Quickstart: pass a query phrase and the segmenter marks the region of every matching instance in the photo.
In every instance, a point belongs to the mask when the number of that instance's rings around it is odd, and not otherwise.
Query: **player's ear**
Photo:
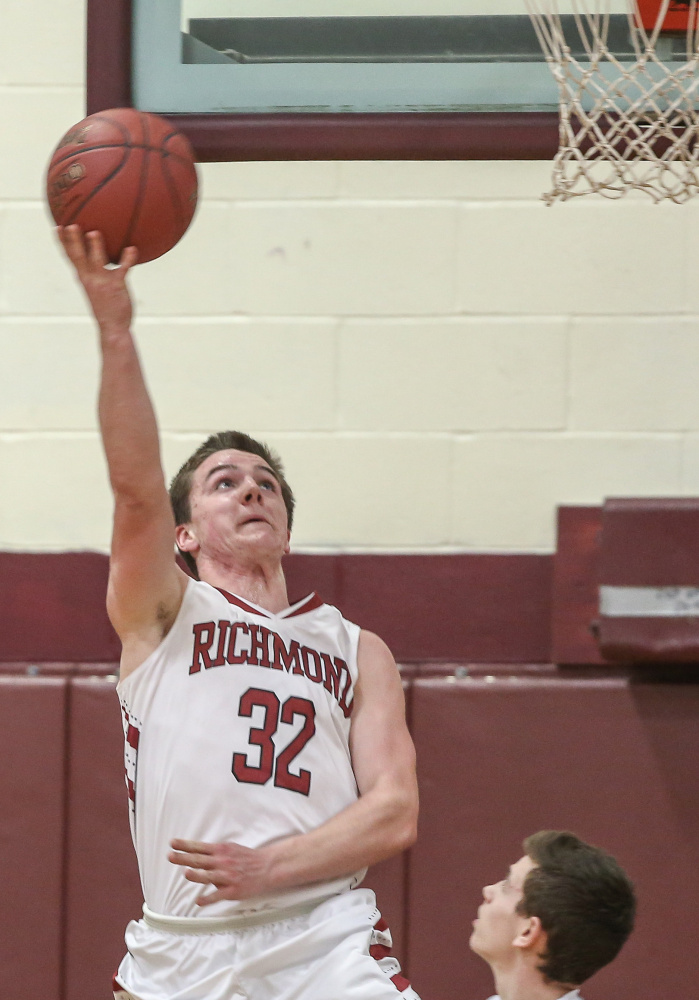
[[[290,532],[291,531],[287,530],[287,535],[286,544],[284,550],[284,555],[288,555],[290,552]]]
[[[512,942],[514,947],[525,949],[536,947],[537,951],[541,950],[543,944],[545,951],[546,938],[546,934],[542,927],[540,918],[536,916],[528,916],[526,917],[521,917],[520,927],[517,935]]]
[[[175,537],[178,548],[184,552],[192,553],[198,550],[199,544],[193,531],[190,525],[186,524],[181,524],[176,526],[175,531]]]

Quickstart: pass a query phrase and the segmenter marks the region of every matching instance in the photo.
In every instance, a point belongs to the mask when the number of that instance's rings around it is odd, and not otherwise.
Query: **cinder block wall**
[[[301,550],[482,551],[551,551],[556,504],[597,503],[609,494],[695,494],[699,488],[699,400],[694,383],[699,351],[695,325],[699,311],[699,203],[656,207],[640,197],[613,204],[596,198],[548,209],[538,199],[550,180],[548,163],[318,163],[203,164],[201,207],[190,233],[173,253],[134,272],[138,336],[162,425],[165,464],[171,473],[204,433],[232,425],[262,434],[283,452],[300,502],[295,544]],[[95,423],[96,341],[78,289],[57,251],[42,201],[42,176],[48,154],[63,131],[83,115],[83,1],[5,0],[0,55],[0,549],[107,549],[111,506]]]

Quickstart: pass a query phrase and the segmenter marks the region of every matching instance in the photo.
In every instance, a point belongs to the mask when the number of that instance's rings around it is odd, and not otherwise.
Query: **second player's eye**
[[[217,481],[215,489],[219,489],[223,487],[226,488],[232,488],[234,485],[232,480],[228,477],[225,477]]]
[[[260,484],[262,488],[269,490],[273,492],[276,490],[276,483],[271,480],[265,480]]]

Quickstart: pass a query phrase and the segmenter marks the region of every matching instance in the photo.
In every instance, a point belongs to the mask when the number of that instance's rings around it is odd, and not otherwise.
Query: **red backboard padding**
[[[0,774],[0,842],[2,846],[0,870],[3,903],[0,914],[0,996],[9,1000],[57,1000],[60,994],[62,934],[61,911],[64,817],[64,786],[66,681],[58,679],[33,679],[2,677],[0,681],[0,754],[3,764]]]
[[[114,678],[74,678],[71,682],[71,709],[70,713],[67,866],[65,949],[66,982],[63,1000],[110,997],[111,978],[124,952],[124,930],[128,920],[141,916],[142,899],[135,856],[130,836],[123,766],[123,738]]]
[[[690,13],[690,5],[689,0],[670,0],[666,14],[662,24],[661,31],[674,33],[687,31]],[[641,22],[649,35],[654,31],[662,5],[662,0],[638,0],[638,6]]]
[[[699,956],[682,931],[696,924],[695,902],[699,889],[699,776],[696,767],[699,751],[699,686],[631,685],[627,680],[477,680],[420,679],[413,683],[413,717],[422,801],[420,839],[411,854],[408,952],[413,982],[422,996],[451,1000],[484,1000],[493,985],[486,964],[468,952],[467,941],[484,884],[503,878],[508,865],[520,856],[523,836],[543,828],[568,828],[617,856],[636,883],[640,902],[637,929],[619,958],[585,985],[585,1000],[623,1000],[686,995],[689,984],[699,981]]]

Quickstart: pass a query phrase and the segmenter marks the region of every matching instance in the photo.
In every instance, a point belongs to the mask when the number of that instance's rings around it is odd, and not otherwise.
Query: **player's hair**
[[[234,449],[259,456],[269,465],[279,483],[283,500],[287,511],[289,531],[292,527],[295,502],[293,493],[285,477],[283,465],[279,457],[272,449],[243,432],[235,431],[222,431],[208,437],[185,462],[174,477],[170,485],[169,494],[176,525],[189,523],[191,516],[190,498],[193,474],[198,467],[210,456],[219,451]],[[179,550],[181,556],[194,576],[198,579],[196,563],[191,554]]]
[[[633,885],[617,861],[601,850],[584,842],[572,833],[557,831],[539,831],[523,841],[524,851],[538,865],[526,875],[523,887],[523,897],[516,910],[524,916],[537,916],[547,936],[547,948],[538,969],[547,981],[577,987],[617,955],[633,928],[636,904]]]

